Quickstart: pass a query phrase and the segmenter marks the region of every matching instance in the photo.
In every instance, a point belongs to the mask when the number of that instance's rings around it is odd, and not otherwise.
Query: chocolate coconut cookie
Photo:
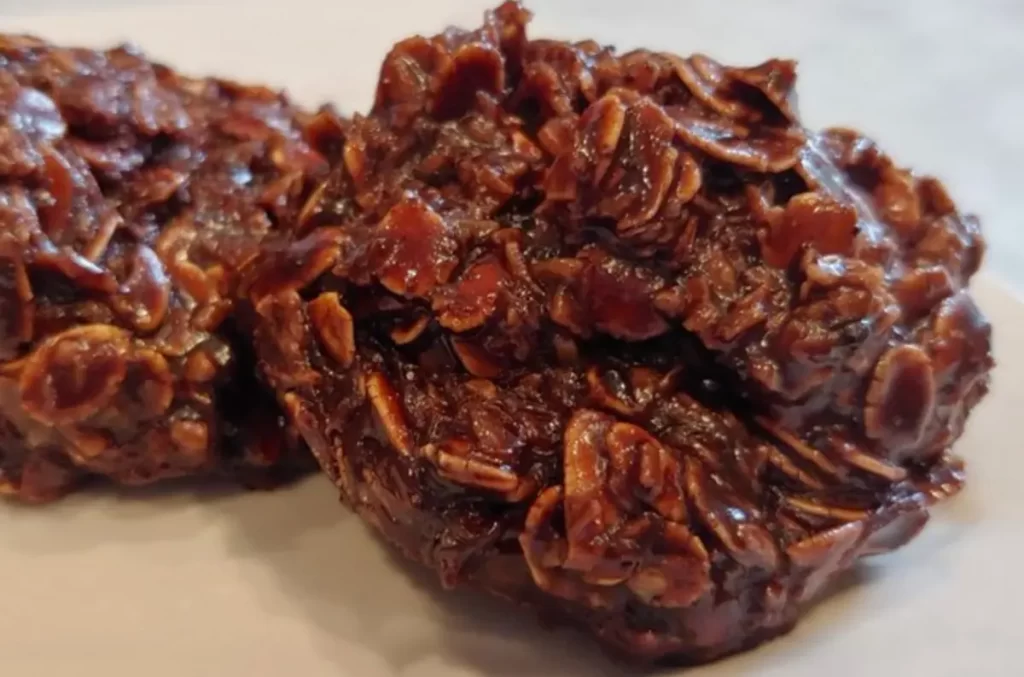
[[[305,465],[300,442],[285,430],[272,396],[259,387],[245,324],[234,312],[238,270],[253,258],[268,233],[293,222],[307,183],[327,164],[301,137],[302,116],[281,96],[263,88],[182,77],[125,47],[104,52],[57,48],[32,38],[0,36],[0,386],[0,491],[31,501],[52,500],[91,475],[128,485],[185,475],[228,473],[250,483],[285,479]]]
[[[468,584],[534,607],[586,629],[612,650],[646,661],[701,662],[756,644],[791,627],[803,605],[856,559],[901,547],[925,525],[930,505],[959,491],[963,469],[950,450],[970,410],[985,393],[991,363],[989,326],[965,289],[984,252],[977,221],[959,213],[939,181],[907,172],[856,131],[804,129],[793,106],[794,63],[776,60],[751,68],[727,67],[707,57],[636,51],[621,55],[597,44],[526,39],[526,11],[508,3],[487,16],[483,28],[400,41],[384,62],[373,112],[345,124],[325,114],[309,125],[319,147],[334,147],[332,175],[317,187],[285,242],[271,242],[249,269],[245,290],[257,314],[256,344],[262,367],[291,420],[349,504],[410,558],[436,570],[446,586]]]

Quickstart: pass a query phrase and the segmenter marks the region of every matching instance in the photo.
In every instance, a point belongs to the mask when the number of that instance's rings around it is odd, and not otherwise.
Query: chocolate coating
[[[844,129],[812,134],[800,125],[792,102],[795,64],[774,60],[753,68],[730,68],[703,56],[686,57],[525,38],[526,12],[511,2],[488,14],[483,28],[400,41],[385,60],[372,113],[345,123],[325,115],[310,125],[335,166],[302,211],[293,242],[272,242],[251,267],[246,291],[258,315],[256,341],[261,364],[290,418],[349,504],[411,559],[435,569],[446,586],[469,584],[532,606],[587,629],[614,651],[643,661],[702,662],[750,646],[790,628],[805,604],[856,559],[901,547],[925,525],[929,506],[961,488],[962,466],[949,450],[971,408],[985,395],[991,363],[989,326],[964,288],[984,253],[976,219],[959,213],[938,181],[902,170],[865,138]]]
[[[238,270],[257,254],[263,237],[291,219],[308,180],[326,165],[301,137],[302,115],[279,95],[263,88],[183,77],[125,47],[102,52],[55,47],[33,38],[0,36],[0,454],[0,490],[32,502],[56,498],[90,476],[102,476],[123,484],[143,484],[170,477],[227,473],[252,484],[284,480],[306,466],[301,442],[285,429],[273,397],[258,385],[243,322],[234,312]]]

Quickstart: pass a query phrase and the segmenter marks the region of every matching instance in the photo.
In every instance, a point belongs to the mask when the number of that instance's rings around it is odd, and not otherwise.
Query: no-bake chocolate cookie
[[[234,311],[239,269],[256,256],[264,236],[293,222],[308,180],[327,167],[324,159],[301,138],[302,115],[280,95],[264,88],[183,77],[125,47],[102,52],[55,47],[30,37],[4,36],[0,38],[0,491],[31,501],[52,500],[89,477],[102,476],[123,484],[142,484],[169,477],[226,473],[256,484],[286,479],[305,465],[301,442],[286,430],[272,395],[258,385],[247,330]]]
[[[346,123],[324,114],[309,129],[334,164],[282,241],[271,242],[249,268],[244,290],[256,313],[256,346],[263,370],[289,416],[347,502],[409,557],[436,570],[446,586],[468,584],[535,607],[589,630],[611,649],[642,661],[706,661],[788,630],[805,604],[856,559],[901,547],[925,525],[929,506],[960,489],[963,468],[949,450],[988,384],[990,329],[965,287],[984,254],[977,220],[959,212],[939,181],[904,170],[866,138],[850,130],[809,131],[794,108],[795,64],[777,59],[749,69],[726,66],[711,59],[526,38],[526,11],[508,3],[487,16],[483,28],[402,40],[386,58],[371,113]]]

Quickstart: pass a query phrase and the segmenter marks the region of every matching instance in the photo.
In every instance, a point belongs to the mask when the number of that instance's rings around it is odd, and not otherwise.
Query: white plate
[[[21,677],[344,676],[619,675],[590,642],[571,632],[539,630],[530,615],[472,595],[440,593],[430,578],[396,560],[336,503],[334,490],[320,477],[275,494],[219,494],[179,487],[126,495],[107,492],[79,496],[42,510],[0,504],[0,672]],[[994,14],[997,3],[817,2],[578,0],[536,4],[536,34],[599,38],[624,45],[709,51],[729,61],[751,61],[774,54],[798,55],[802,62],[801,102],[811,124],[854,123],[871,131],[902,160],[945,177],[962,203],[981,210],[994,245],[990,267],[1024,285],[1024,233],[1011,219],[1024,212],[1018,122],[1006,117],[1023,102],[1019,67],[1002,66],[1003,49],[1018,51],[1021,10],[1006,1],[1007,15]],[[911,547],[864,567],[851,584],[816,609],[794,634],[750,654],[686,673],[690,675],[964,675],[1019,675],[1024,635],[1021,563],[1024,559],[1024,433],[1014,425],[1024,414],[1024,306],[991,278],[981,278],[975,290],[996,325],[996,384],[958,448],[970,461],[970,489],[938,517]],[[366,107],[383,52],[392,41],[412,32],[431,32],[450,21],[473,24],[487,3],[299,0],[185,6],[177,2],[100,0],[101,10],[88,11],[68,0],[35,0],[2,22],[2,30],[29,30],[54,40],[98,46],[129,37],[155,56],[193,73],[215,72],[285,86],[306,104],[330,98],[350,110]],[[964,50],[945,46],[940,37],[990,30]],[[1006,88],[986,88],[975,79],[982,71],[1001,76]],[[972,122],[976,141],[961,143],[958,135]]]

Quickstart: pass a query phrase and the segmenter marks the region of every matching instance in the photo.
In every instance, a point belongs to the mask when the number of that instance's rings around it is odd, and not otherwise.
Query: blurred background
[[[574,38],[591,37],[626,48],[643,46],[680,52],[705,51],[726,62],[753,62],[775,55],[800,59],[800,101],[806,123],[815,127],[838,124],[856,126],[877,139],[900,162],[944,179],[962,207],[980,213],[990,244],[987,271],[1024,292],[1024,0],[534,0],[526,4],[537,14],[532,33]],[[411,33],[431,33],[449,22],[475,26],[482,11],[499,0],[222,0],[203,3],[171,0],[0,0],[0,22],[4,30],[26,30],[60,41],[97,46],[128,38],[178,68],[198,73],[216,72],[284,87],[307,105],[330,99],[348,111],[366,108],[380,60],[392,42]]]

